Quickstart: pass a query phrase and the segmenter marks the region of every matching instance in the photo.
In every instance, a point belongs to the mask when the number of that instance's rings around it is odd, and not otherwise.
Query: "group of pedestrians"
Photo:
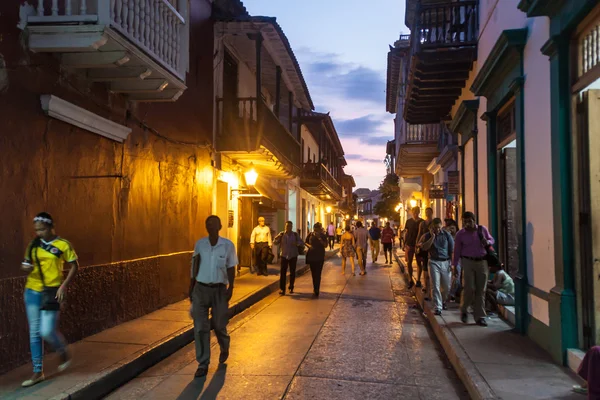
[[[461,297],[461,319],[467,323],[467,307],[472,306],[477,324],[485,326],[485,299],[494,300],[501,304],[510,300],[511,278],[494,265],[495,276],[493,287],[486,291],[488,272],[485,249],[495,242],[485,227],[476,224],[474,215],[467,211],[463,216],[463,228],[456,233],[456,224],[447,223],[443,228],[440,218],[432,218],[432,211],[426,210],[426,220],[419,219],[420,209],[414,208],[413,217],[406,225],[406,253],[411,259],[416,254],[422,272],[423,261],[427,260],[431,282],[431,289],[436,313],[441,314],[449,291],[451,270],[462,275],[464,293]],[[78,268],[77,255],[69,242],[56,234],[54,220],[48,213],[40,213],[32,220],[36,237],[27,247],[21,268],[28,273],[24,298],[29,328],[33,375],[21,385],[28,387],[43,381],[43,340],[49,342],[59,354],[59,370],[65,370],[72,361],[65,341],[57,328],[60,306],[66,295],[66,291]],[[238,264],[236,248],[230,240],[219,236],[222,225],[218,216],[210,215],[205,223],[208,236],[197,241],[195,245],[191,265],[189,296],[191,303],[190,313],[193,319],[197,366],[195,377],[207,376],[210,357],[210,329],[214,330],[220,349],[219,363],[225,363],[229,355],[230,338],[227,331],[229,305],[234,289],[235,268]],[[287,221],[284,231],[272,239],[270,230],[262,217],[251,235],[251,246],[261,255],[275,244],[280,246],[281,254],[280,293],[285,294],[288,269],[290,273],[288,291],[294,292],[297,258],[306,250],[306,261],[311,270],[314,297],[319,297],[322,271],[327,247],[331,247],[330,234],[317,222],[304,241],[294,229],[292,221]],[[387,263],[392,263],[392,250],[396,234],[388,222],[381,230],[375,224],[368,230],[358,221],[354,233],[348,225],[341,237],[342,270],[345,274],[346,258],[350,258],[354,275],[354,257],[358,258],[361,275],[366,275],[367,247],[371,246],[373,262],[377,261],[380,240],[383,245]],[[258,263],[258,272],[266,275],[266,264]],[[63,267],[65,263],[71,270],[63,280]]]
[[[468,323],[468,309],[472,308],[475,321],[478,325],[487,326],[486,309],[491,309],[499,304],[508,305],[514,304],[514,284],[512,279],[503,269],[503,264],[488,265],[490,247],[494,244],[494,239],[484,225],[477,225],[475,215],[471,212],[465,212],[462,217],[463,228],[458,231],[456,222],[448,218],[444,224],[440,218],[433,218],[433,209],[427,208],[425,212],[426,219],[420,218],[420,207],[415,207],[411,210],[412,218],[407,221],[405,228],[405,255],[410,279],[408,285],[410,289],[414,286],[422,288],[426,299],[432,299],[435,315],[441,315],[449,297],[460,297],[461,321]],[[413,259],[416,259],[417,269],[416,285],[413,281]],[[494,279],[488,282],[490,273],[494,274]],[[420,282],[424,275],[425,286]]]

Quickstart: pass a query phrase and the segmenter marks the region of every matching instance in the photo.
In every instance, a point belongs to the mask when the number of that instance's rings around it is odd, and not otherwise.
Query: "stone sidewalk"
[[[0,377],[0,399],[30,399],[34,400],[49,399],[55,400],[94,399],[100,398],[176,351],[193,341],[193,323],[189,315],[190,302],[186,299],[158,310],[143,317],[116,326],[72,344],[70,348],[73,355],[73,363],[69,369],[63,373],[57,373],[57,354],[49,354],[44,358],[45,381],[27,389],[20,388],[20,383],[31,376],[31,364],[26,364]],[[230,316],[236,315],[279,289],[279,265],[269,265],[269,276],[258,276],[251,274],[246,274],[236,279],[234,292],[230,305]],[[297,275],[301,275],[309,271],[302,255],[298,261]],[[325,257],[332,257],[335,251],[329,251]]]
[[[449,309],[443,312],[443,316],[434,316],[430,301],[425,301],[421,288],[412,288],[414,293],[454,368],[473,399],[492,399],[519,400],[548,399],[583,400],[587,397],[570,392],[572,385],[581,383],[571,371],[554,363],[549,355],[528,337],[517,334],[509,323],[498,317],[488,318],[489,327],[485,328],[475,325],[471,315],[469,324],[462,324],[458,304],[449,303]],[[396,260],[402,269],[406,270],[403,251],[397,251]],[[416,264],[413,264],[415,271],[413,278],[416,282]]]

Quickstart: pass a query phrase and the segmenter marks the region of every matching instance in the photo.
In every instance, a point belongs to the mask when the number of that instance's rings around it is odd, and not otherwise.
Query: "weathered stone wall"
[[[204,233],[204,221],[211,211],[213,172],[210,161],[213,107],[212,71],[213,39],[210,3],[204,0],[192,2],[191,18],[190,65],[186,83],[188,88],[176,103],[129,104],[122,96],[110,94],[102,84],[86,82],[82,77],[62,69],[56,57],[51,54],[34,54],[28,51],[26,33],[17,28],[19,17],[19,3],[8,2],[0,4],[0,218],[3,228],[0,233],[0,373],[28,361],[28,333],[22,297],[25,277],[19,266],[26,246],[33,236],[31,218],[40,211],[50,212],[56,220],[58,234],[73,242],[82,268],[69,289],[68,300],[61,317],[61,329],[70,341],[77,340],[184,298],[187,290],[190,252],[194,243]],[[132,129],[130,136],[121,144],[47,116],[41,111],[40,98],[41,94],[52,94]]]

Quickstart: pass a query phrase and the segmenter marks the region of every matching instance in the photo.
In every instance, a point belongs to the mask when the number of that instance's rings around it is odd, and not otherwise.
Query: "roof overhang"
[[[220,19],[215,22],[215,28],[217,33],[223,35],[237,35],[260,34],[263,39],[263,44],[277,65],[281,67],[282,73],[282,78],[288,87],[293,88],[293,92],[297,100],[304,109],[314,110],[314,105],[298,62],[289,42],[282,29],[276,21],[275,17],[261,17],[263,16],[251,17],[244,16],[235,18],[226,18]],[[255,66],[256,60],[245,60],[251,65]]]

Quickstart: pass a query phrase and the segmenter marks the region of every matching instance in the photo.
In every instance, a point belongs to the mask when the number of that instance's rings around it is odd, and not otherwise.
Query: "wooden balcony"
[[[127,95],[131,101],[175,101],[185,91],[185,76],[188,64],[189,34],[187,19],[188,1],[182,0],[38,0],[35,14],[26,16],[22,21],[28,33],[29,49],[34,52],[56,53],[60,56],[62,68],[73,71],[78,71],[91,82],[106,82],[110,91]]]
[[[445,1],[437,3],[420,5],[416,10],[411,39],[412,52],[409,73],[407,79],[406,106],[404,110],[404,119],[413,124],[427,124],[449,119],[449,114],[455,101],[460,95],[465,85],[474,61],[476,60],[479,28],[478,13],[478,0],[454,2]]]
[[[332,200],[339,201],[342,197],[342,187],[322,163],[304,163],[302,167],[300,184],[303,189],[322,200]]]
[[[258,101],[254,96],[247,98],[237,98],[230,100],[218,98],[216,106],[217,118],[217,134],[215,146],[217,151],[226,154],[235,161],[245,166],[252,163],[260,174],[277,178],[287,179],[298,175],[300,170],[301,145],[298,141],[278,119],[262,100]]]
[[[442,133],[445,128],[442,123],[432,124],[410,124],[406,123],[402,128],[402,133],[400,137],[399,153],[397,157],[397,172],[399,176],[406,177],[419,176],[427,172],[427,167],[433,158],[437,157],[440,153],[439,144],[440,138]]]

